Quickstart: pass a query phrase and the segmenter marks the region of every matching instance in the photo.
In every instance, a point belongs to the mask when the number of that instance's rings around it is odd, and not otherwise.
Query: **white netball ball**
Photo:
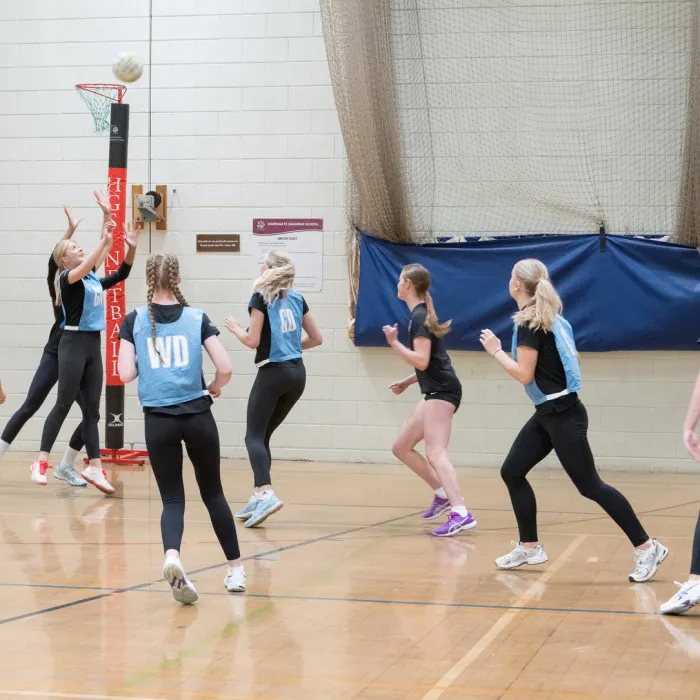
[[[143,64],[137,58],[135,52],[125,52],[119,54],[113,64],[112,68],[114,76],[121,82],[130,83],[137,81],[141,76],[143,72]]]

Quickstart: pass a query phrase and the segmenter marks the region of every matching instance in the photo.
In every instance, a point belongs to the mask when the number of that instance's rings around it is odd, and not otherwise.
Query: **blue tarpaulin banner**
[[[447,346],[452,349],[480,350],[479,335],[481,329],[489,328],[502,338],[505,348],[509,348],[512,325],[510,318],[517,308],[507,292],[512,266],[522,258],[537,258],[545,263],[564,303],[564,315],[572,324],[579,350],[593,352],[621,350],[697,350],[700,333],[700,256],[697,250],[663,242],[626,236],[575,235],[501,237],[491,240],[468,240],[464,242],[414,245],[392,243],[362,234],[361,240],[359,289],[355,326],[355,344],[359,346],[385,346],[382,325],[399,323],[402,341],[406,343],[409,314],[406,304],[396,297],[396,287],[403,265],[419,262],[431,272],[432,280],[431,291],[440,320],[453,319],[452,330],[446,337]]]

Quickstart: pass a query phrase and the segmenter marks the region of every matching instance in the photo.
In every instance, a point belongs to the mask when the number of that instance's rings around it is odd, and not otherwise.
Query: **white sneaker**
[[[47,483],[46,471],[52,467],[47,462],[36,460],[30,467],[32,481],[39,485],[45,486]]]
[[[234,517],[239,520],[246,520],[251,517],[256,508],[259,497],[257,493],[253,493],[248,501],[239,511],[234,514]]]
[[[186,575],[185,571],[179,558],[173,557],[167,557],[164,564],[163,571],[163,575],[166,581],[170,584],[173,597],[176,601],[184,605],[189,605],[195,603],[198,599],[198,594],[195,588]]]
[[[107,479],[105,470],[94,466],[88,466],[80,475],[88,482],[104,493],[110,495],[115,493],[115,488],[111,485]]]
[[[658,565],[668,556],[668,549],[654,538],[652,547],[644,550],[640,549],[635,549],[635,571],[629,574],[629,581],[640,583],[650,579],[654,576]]]
[[[692,580],[684,583],[674,582],[680,589],[666,602],[659,607],[662,614],[682,614],[686,612],[696,605],[700,603],[700,580]]]
[[[235,567],[229,567],[224,582],[226,587],[229,592],[244,592],[246,589],[246,575],[243,566],[237,566]]]
[[[547,561],[548,558],[540,543],[534,548],[525,548],[519,543],[514,541],[510,543],[515,547],[510,553],[499,558],[495,562],[497,567],[503,569],[509,569],[518,567],[524,564],[533,565],[541,564]]]
[[[87,482],[79,476],[73,465],[66,465],[60,462],[59,464],[54,472],[54,478],[60,480],[64,481],[71,486],[78,487],[87,487]]]

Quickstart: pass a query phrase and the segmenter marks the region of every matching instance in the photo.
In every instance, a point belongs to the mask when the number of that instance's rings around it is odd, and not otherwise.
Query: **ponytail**
[[[523,285],[526,292],[532,296],[532,301],[512,317],[518,326],[527,326],[535,330],[551,331],[557,315],[561,313],[563,307],[561,299],[551,281],[546,267],[538,260],[529,259],[520,261],[515,265],[514,272],[515,276]]]
[[[432,334],[439,338],[445,336],[450,330],[452,321],[449,320],[443,323],[439,322],[430,293],[426,291],[424,296],[427,313],[425,322],[428,329]]]
[[[61,240],[55,247],[52,256],[57,267],[57,271],[54,278],[55,298],[56,296],[55,305],[58,307],[62,306],[62,299],[60,285],[60,277],[64,270],[66,269],[63,262],[64,257],[70,244],[70,240]]]

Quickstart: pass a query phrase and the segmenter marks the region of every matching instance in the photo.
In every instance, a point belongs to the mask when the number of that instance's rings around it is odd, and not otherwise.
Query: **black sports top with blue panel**
[[[127,279],[133,266],[123,262],[118,270],[104,277],[98,278],[93,271],[71,285],[68,280],[69,271],[63,271],[59,279],[64,321],[64,329],[76,331],[97,332],[105,330],[106,326],[105,318],[104,291]]]
[[[303,296],[293,290],[289,290],[286,294],[266,304],[262,295],[258,292],[254,293],[249,303],[249,313],[254,309],[260,310],[264,317],[263,327],[255,358],[255,365],[260,366],[270,363],[279,363],[301,358],[302,352],[301,341],[303,317],[310,310]]]

